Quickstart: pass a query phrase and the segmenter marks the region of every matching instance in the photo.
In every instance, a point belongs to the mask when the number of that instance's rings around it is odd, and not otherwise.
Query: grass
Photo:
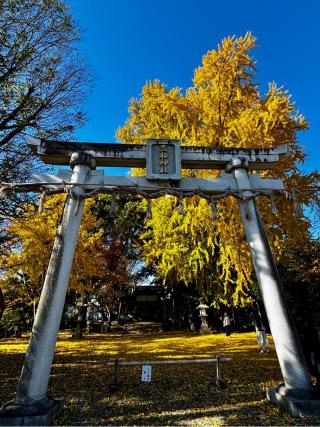
[[[60,334],[50,380],[48,393],[55,397],[66,397],[65,412],[55,421],[55,425],[192,425],[196,426],[247,425],[320,425],[320,417],[293,418],[265,400],[265,389],[283,382],[271,338],[271,353],[260,355],[254,333],[234,334],[228,339],[222,334],[202,336],[191,333],[170,333],[134,335],[107,334],[103,335],[93,334],[80,341],[71,340],[67,333]],[[193,358],[211,358],[217,354],[232,358],[232,361],[223,365],[223,375],[227,387],[222,393],[215,385],[215,365],[189,365],[153,366],[151,383],[141,383],[141,367],[120,367],[120,388],[115,394],[108,394],[108,389],[112,379],[112,369],[105,364],[117,357],[123,360],[136,360],[140,361]],[[14,397],[15,387],[17,383],[28,341],[26,337],[0,341],[0,357],[1,379],[0,404]]]

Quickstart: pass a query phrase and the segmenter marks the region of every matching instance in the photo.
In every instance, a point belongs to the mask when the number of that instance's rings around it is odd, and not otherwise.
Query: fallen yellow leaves
[[[134,335],[107,334],[103,335],[96,334],[88,336],[82,341],[71,340],[66,333],[60,334],[49,387],[49,394],[58,397],[64,396],[67,400],[63,415],[56,421],[56,425],[181,425],[204,426],[240,425],[320,425],[320,418],[312,417],[303,419],[294,419],[265,400],[265,389],[270,386],[279,384],[282,380],[272,341],[270,355],[260,355],[254,333],[232,334],[229,340],[222,334],[200,336],[193,333],[175,333]],[[131,361],[203,358],[211,358],[217,354],[232,358],[231,362],[223,364],[222,371],[227,387],[222,393],[215,385],[215,365],[190,365],[156,366],[152,368],[152,381],[148,383],[141,383],[141,368],[135,367],[120,367],[120,386],[118,391],[111,395],[107,392],[112,379],[112,368],[106,366],[107,362],[113,361],[117,356],[122,360]],[[21,368],[27,345],[27,338],[0,341],[0,363],[2,383],[0,394],[1,404],[12,398]]]

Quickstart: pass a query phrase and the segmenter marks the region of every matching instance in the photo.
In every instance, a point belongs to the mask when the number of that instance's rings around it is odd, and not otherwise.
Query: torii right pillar
[[[254,267],[263,300],[283,377],[285,383],[277,387],[267,389],[266,394],[269,401],[277,404],[288,411],[294,416],[301,416],[315,414],[320,414],[320,394],[311,383],[310,375],[293,321],[287,309],[279,276],[255,200],[248,174],[248,164],[245,159],[235,158],[227,165],[227,172],[231,172],[236,180],[241,197],[239,201],[240,212],[253,262]]]

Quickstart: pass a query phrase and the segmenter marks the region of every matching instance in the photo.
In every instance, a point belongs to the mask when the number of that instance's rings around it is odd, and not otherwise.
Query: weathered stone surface
[[[307,391],[312,390],[312,386],[308,369],[294,324],[286,304],[279,275],[263,225],[257,205],[253,197],[249,175],[247,171],[245,162],[241,158],[237,163],[235,158],[229,169],[231,170],[237,182],[240,194],[243,198],[239,200],[240,213],[244,227],[255,271],[268,319],[270,328],[283,377],[287,389],[303,390]]]
[[[55,141],[36,138],[28,136],[27,141],[34,154],[40,157],[43,162],[51,164],[64,165],[68,165],[71,157],[73,153],[83,151],[94,156],[98,166],[146,167],[146,144],[140,144],[97,143],[82,143],[66,141]],[[189,169],[225,169],[226,164],[235,157],[243,158],[247,159],[252,169],[263,170],[272,168],[279,160],[283,156],[287,154],[287,146],[283,145],[278,147],[266,148],[238,148],[216,147],[192,146],[181,146],[181,167]],[[164,139],[159,139],[160,144]],[[164,140],[168,142],[171,140]]]
[[[309,415],[320,415],[320,392],[316,390],[312,391],[308,390],[289,390],[282,386],[278,387],[268,388],[266,391],[267,399],[271,402],[279,406],[289,412],[292,416],[297,417],[303,417]]]
[[[56,399],[47,399],[27,405],[21,405],[17,404],[13,401],[9,402],[0,409],[0,426],[47,426],[52,425],[53,419],[59,415],[63,411],[64,403],[64,398],[58,398]]]
[[[62,217],[57,232],[52,251],[33,326],[32,333],[21,374],[17,387],[15,400],[16,404],[27,405],[31,402],[40,402],[46,398],[49,379],[64,303],[80,226],[84,204],[84,190],[76,184],[84,182],[90,169],[87,165],[77,164],[73,168],[72,179],[72,189],[66,200]]]

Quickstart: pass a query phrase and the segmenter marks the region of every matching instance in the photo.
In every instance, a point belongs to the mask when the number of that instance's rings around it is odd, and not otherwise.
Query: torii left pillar
[[[0,410],[0,425],[51,425],[53,418],[62,411],[64,404],[64,399],[47,398],[47,391],[51,368],[69,280],[85,201],[84,197],[85,193],[84,187],[76,184],[84,184],[90,172],[96,165],[95,159],[89,154],[82,152],[76,152],[71,156],[70,165],[73,169],[71,180],[72,185],[67,197],[61,222],[58,228],[33,327],[32,333],[18,385],[15,399],[4,405]]]

